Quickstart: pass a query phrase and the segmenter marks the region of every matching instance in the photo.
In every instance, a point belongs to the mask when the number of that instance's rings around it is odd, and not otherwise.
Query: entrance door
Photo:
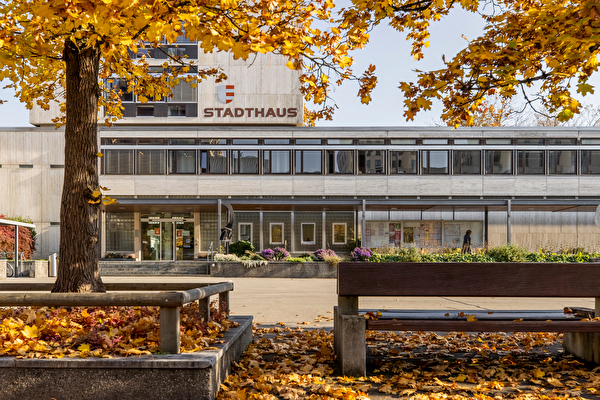
[[[194,222],[185,220],[161,219],[156,220],[148,219],[142,219],[141,223],[142,233],[142,260],[166,261],[181,260],[194,260]]]

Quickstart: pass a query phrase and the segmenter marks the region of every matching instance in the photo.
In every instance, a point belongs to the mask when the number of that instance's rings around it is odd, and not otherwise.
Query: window
[[[239,223],[238,226],[238,240],[241,241],[247,241],[251,242],[252,240],[252,223]]]
[[[380,174],[385,173],[384,166],[384,153],[380,150],[368,150],[364,151],[359,151],[358,154],[359,170],[359,174]]]
[[[172,104],[168,105],[168,117],[172,117],[179,116],[185,117],[186,115],[186,105],[170,105]]]
[[[354,168],[353,151],[348,150],[340,151],[335,151],[331,150],[327,152],[327,174],[353,174]]]
[[[133,150],[126,150],[108,149],[104,151],[104,155],[102,158],[104,161],[104,174],[117,175],[133,174]]]
[[[315,244],[315,235],[316,227],[315,223],[302,223],[301,226],[301,244]]]
[[[233,166],[233,173],[238,174],[258,174],[259,172],[258,168],[259,164],[258,151],[252,150],[236,150],[232,152]]]
[[[347,227],[346,223],[333,223],[333,244],[336,245],[342,245],[346,244],[346,231]]]
[[[517,152],[517,156],[518,174],[544,174],[544,151],[540,150],[521,150]]]
[[[136,109],[137,110],[136,115],[136,116],[141,117],[146,117],[150,116],[150,117],[154,116],[154,105],[138,105]]]
[[[512,174],[512,150],[485,150],[485,174]]]
[[[220,174],[227,174],[227,154],[226,150],[206,150],[201,152],[201,173]]]
[[[322,172],[321,151],[303,150],[297,150],[295,153],[295,161],[296,165],[295,174],[319,174]]]
[[[134,98],[133,92],[128,89],[128,84],[127,80],[121,79],[108,79],[105,85],[107,97],[108,97],[111,91],[114,91],[120,98],[122,102],[132,102]]]
[[[328,144],[333,145],[352,145],[353,143],[353,139],[328,139],[327,142]]]
[[[481,174],[481,151],[477,150],[454,150],[453,153],[453,174]]]
[[[322,143],[321,139],[296,139],[295,141],[296,145],[321,145]]]
[[[478,145],[480,144],[480,140],[478,139],[454,139],[454,144],[457,145]]]
[[[119,252],[121,251],[134,252],[134,213],[114,213],[106,212],[106,252]]]
[[[169,150],[169,174],[196,174],[196,154],[195,150]]]
[[[232,144],[237,145],[257,145],[258,143],[258,139],[233,139],[232,142]]]
[[[549,174],[576,174],[576,151],[574,150],[557,151],[551,150],[549,153]]]
[[[422,174],[448,174],[448,151],[430,150],[423,150],[422,153]]]
[[[417,174],[417,151],[391,151],[390,154],[391,174]]]
[[[283,244],[284,242],[284,224],[282,223],[270,223],[270,243],[273,244]]]
[[[582,174],[600,174],[600,150],[584,150],[580,153],[582,158],[581,160]]]
[[[290,143],[290,140],[288,139],[264,139],[264,144],[267,145],[286,145]]]
[[[276,151],[264,150],[264,174],[290,174],[290,151]]]
[[[423,139],[422,141],[423,145],[443,145],[448,144],[448,139]]]
[[[143,175],[165,175],[165,150],[159,150],[141,149],[137,151],[137,155],[136,174]]]

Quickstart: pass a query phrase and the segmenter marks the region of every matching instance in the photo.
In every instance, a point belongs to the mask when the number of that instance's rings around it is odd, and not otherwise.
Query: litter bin
[[[56,277],[57,275],[57,255],[58,254],[54,253],[50,255],[49,265],[48,276],[51,277]]]

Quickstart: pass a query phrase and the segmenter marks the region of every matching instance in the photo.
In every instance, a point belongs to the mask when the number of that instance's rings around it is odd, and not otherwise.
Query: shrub
[[[302,257],[291,257],[286,260],[286,261],[291,262],[298,262],[303,263],[307,261],[307,259]]]
[[[221,254],[219,253],[214,255],[214,261],[221,262],[227,262],[229,261],[238,262],[240,261],[239,257],[234,254]]]
[[[19,239],[19,252],[23,252],[24,258],[27,259],[31,259],[31,257],[35,251],[35,230],[22,227],[18,227]],[[14,252],[14,226],[0,225],[0,252]],[[23,218],[18,216],[14,217],[7,217],[0,214],[0,219],[8,219],[27,223],[31,223],[31,219]]]
[[[353,261],[367,261],[372,257],[373,253],[370,248],[366,247],[356,247],[350,254],[350,260]]]
[[[336,266],[342,261],[341,257],[340,257],[336,255],[325,255],[323,261],[327,262],[330,265],[335,267]]]
[[[265,249],[261,252],[261,256],[270,261],[284,261],[291,257],[289,253],[285,248],[277,247],[274,249]]]
[[[238,241],[231,244],[230,243],[229,249],[230,253],[237,255],[239,257],[241,257],[246,254],[247,251],[252,252],[256,251],[252,243],[248,241]]]
[[[269,261],[274,259],[274,250],[268,248],[263,250],[262,249],[261,256],[263,257],[267,260],[269,260]]]
[[[522,262],[527,261],[527,257],[529,253],[528,250],[516,244],[510,244],[512,245],[507,245],[495,247],[489,250],[488,254],[494,261],[499,262]]]
[[[313,253],[316,259],[320,261],[326,261],[324,258],[328,256],[333,257],[337,257],[336,253],[333,250],[329,249],[319,249]]]

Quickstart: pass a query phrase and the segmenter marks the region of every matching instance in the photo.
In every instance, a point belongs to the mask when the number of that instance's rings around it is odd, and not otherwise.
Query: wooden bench
[[[338,305],[334,310],[334,339],[338,364],[343,375],[355,376],[366,375],[366,330],[420,331],[511,332],[564,332],[563,344],[568,351],[589,361],[600,362],[600,323],[579,318],[566,318],[561,311],[551,314],[557,318],[548,320],[544,317],[531,317],[536,313],[512,311],[508,317],[499,315],[489,318],[445,315],[426,313],[427,317],[423,320],[423,312],[408,316],[406,312],[388,315],[390,319],[368,319],[359,314],[359,297],[366,296],[382,297],[389,296],[502,297],[595,298],[595,315],[600,315],[600,264],[587,263],[389,263],[346,262],[338,264]]]
[[[212,284],[201,284],[195,283],[193,288],[189,284],[165,283],[105,283],[107,291],[127,291],[123,293],[119,292],[95,293],[41,293],[33,291],[50,291],[54,283],[45,283],[10,282],[0,284],[0,307],[29,306],[70,307],[113,306],[160,306],[160,344],[161,352],[179,354],[180,350],[180,308],[187,303],[198,301],[201,317],[208,321],[210,313],[210,296],[219,295],[219,307],[222,311],[229,312],[229,293],[233,288],[233,282],[227,282]],[[164,292],[154,292],[160,290],[177,290],[178,287],[182,291]],[[8,293],[16,290],[20,293]]]

